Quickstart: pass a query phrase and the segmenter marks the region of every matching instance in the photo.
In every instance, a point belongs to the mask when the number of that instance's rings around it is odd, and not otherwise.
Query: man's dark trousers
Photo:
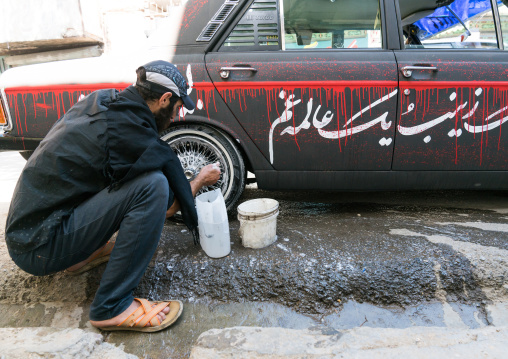
[[[118,232],[115,245],[90,310],[90,319],[96,321],[113,318],[126,310],[133,300],[132,292],[139,283],[157,247],[164,223],[169,198],[174,198],[166,178],[159,170],[142,175],[122,185],[119,189],[109,192],[107,188],[98,193],[76,207],[70,216],[65,218],[56,235],[45,244],[32,251],[21,254],[11,254],[16,264],[26,272],[36,275],[45,275],[61,271],[88,258],[95,251],[105,244],[117,230]]]

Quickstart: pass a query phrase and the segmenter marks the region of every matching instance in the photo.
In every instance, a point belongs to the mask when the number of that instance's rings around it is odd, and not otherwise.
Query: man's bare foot
[[[92,261],[96,259],[110,255],[115,243],[114,240],[108,242],[103,246],[94,252],[93,251],[92,255],[83,261],[76,264],[66,269],[67,272],[73,272],[77,271]]]
[[[94,321],[90,320],[90,323],[95,327],[100,328],[104,327],[117,326],[124,322],[135,310],[141,306],[141,305],[138,301],[134,300],[128,308],[124,312],[117,316],[113,318],[107,320],[99,321]],[[166,319],[166,314],[168,314],[170,310],[167,306],[157,314],[160,324]],[[146,326],[152,326],[149,321]],[[152,307],[155,307],[156,304],[152,304]],[[138,319],[141,320],[144,315]]]

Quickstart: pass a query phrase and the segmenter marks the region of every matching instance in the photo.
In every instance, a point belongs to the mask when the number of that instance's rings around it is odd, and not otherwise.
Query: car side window
[[[399,0],[400,9],[406,49],[494,49],[498,47],[492,4],[490,0],[443,0],[439,2],[442,6],[428,9],[426,1]]]
[[[504,49],[504,50],[508,50],[508,0],[498,0],[498,5],[500,21],[501,26],[502,30]]]
[[[283,19],[283,29],[284,33],[283,44],[283,50],[296,50],[312,48],[327,49],[382,48],[380,0],[365,0],[360,3],[356,0],[281,0]]]
[[[279,20],[277,4],[277,0],[255,0],[230,33],[218,51],[226,52],[229,51],[255,51],[280,50]]]

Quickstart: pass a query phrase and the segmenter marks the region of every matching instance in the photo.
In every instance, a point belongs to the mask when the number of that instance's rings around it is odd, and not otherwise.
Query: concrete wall
[[[100,56],[101,54],[128,55],[137,51],[146,51],[150,46],[150,36],[169,22],[167,15],[177,10],[181,10],[188,0],[0,0],[0,62],[4,62],[5,68],[29,64],[78,58]],[[0,73],[2,68],[0,63]]]
[[[139,51],[147,51],[153,44],[154,40],[151,36],[162,30],[166,30],[168,23],[174,22],[188,0],[110,0],[100,2],[100,7],[104,37],[104,53],[115,55],[127,55]],[[163,39],[161,46],[166,46]],[[169,39],[169,33],[165,36]]]
[[[103,41],[103,34],[98,4],[98,0],[11,0],[0,0],[0,55],[12,55],[50,49],[90,45],[99,43]]]

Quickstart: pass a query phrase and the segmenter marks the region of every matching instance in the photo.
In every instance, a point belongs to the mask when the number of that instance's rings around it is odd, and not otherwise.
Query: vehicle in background
[[[255,174],[260,189],[381,190],[434,189],[508,189],[508,131],[503,125],[508,119],[508,13],[505,0],[336,0],[189,0],[171,33],[174,41],[166,46],[163,58],[176,64],[190,84],[189,94],[197,105],[194,111],[183,110],[167,132],[160,135],[177,153],[190,181],[206,163],[221,161],[223,172],[219,184],[229,208],[238,200],[245,186],[247,170]],[[107,57],[42,64],[8,70],[0,78],[0,87],[5,125],[0,140],[0,150],[16,150],[28,157],[56,120],[75,103],[94,90],[111,87],[123,89],[135,80],[134,69],[157,55],[148,53],[133,59],[114,60]]]

